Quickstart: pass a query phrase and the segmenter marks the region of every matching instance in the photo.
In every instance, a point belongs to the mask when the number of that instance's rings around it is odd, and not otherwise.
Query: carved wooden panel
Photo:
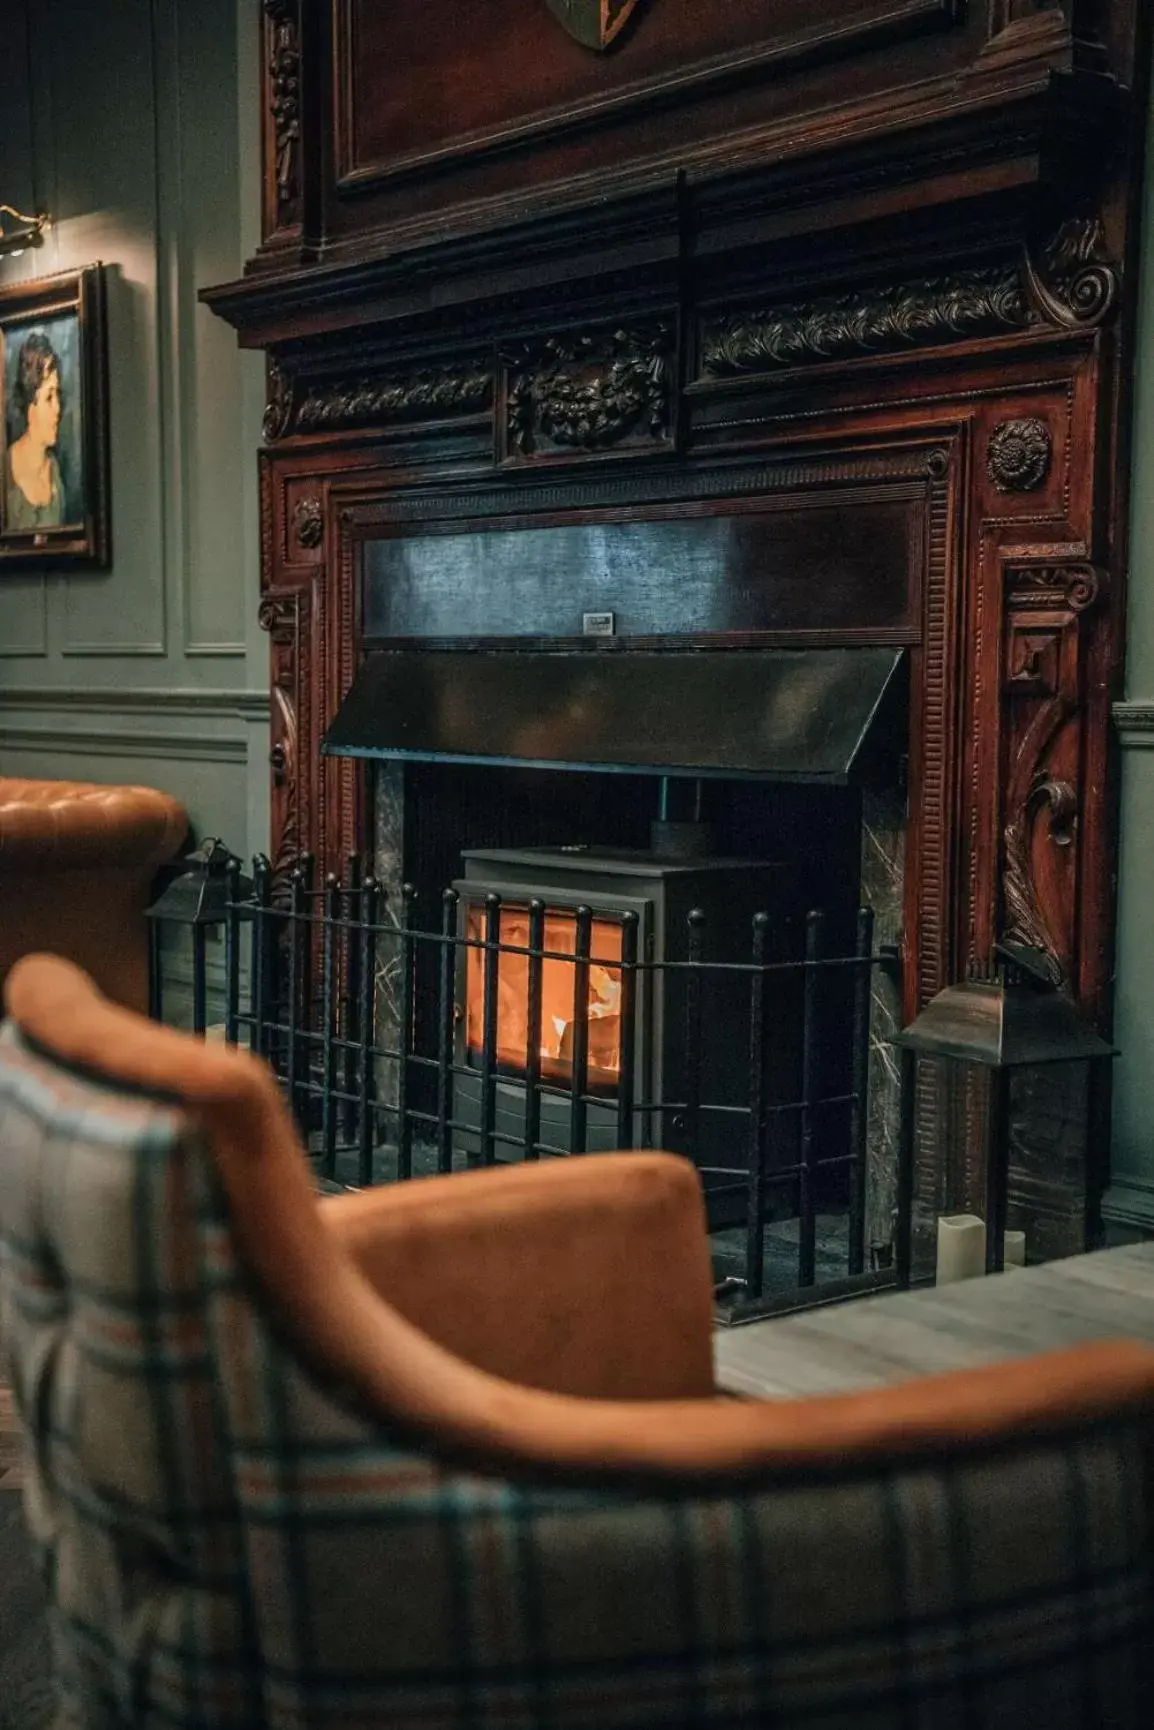
[[[429,0],[421,7],[381,6],[374,0],[338,0],[336,33],[338,178],[346,190],[431,173],[465,160],[482,158],[652,113],[673,100],[724,93],[820,59],[835,61],[955,20],[960,9],[947,0],[728,0],[724,6],[683,5],[677,0],[640,0],[628,18],[616,16],[605,55],[594,54],[577,36],[588,0],[561,0],[570,16],[563,20],[546,0],[506,0],[497,12],[489,0]]]
[[[263,0],[265,103],[264,132],[265,188],[264,231],[266,237],[299,229],[302,216],[302,104],[300,0]]]
[[[269,635],[271,708],[269,761],[272,774],[271,855],[275,872],[280,878],[301,852],[310,850],[308,811],[313,740],[306,728],[302,755],[302,715],[307,715],[310,693],[310,670],[307,639],[308,611],[305,595],[300,590],[266,594],[259,607],[259,624]]]
[[[1088,637],[1106,597],[1106,573],[1058,547],[1054,561],[1008,562],[1005,571],[1006,638],[1003,682],[1005,771],[1002,823],[1002,930],[1005,937],[1035,949],[1057,987],[1077,993],[1082,964],[1079,899],[1084,873],[1083,828],[1101,825],[1100,793],[1086,776],[1085,743],[1091,721],[1085,707]],[[1095,1205],[1095,1178],[1088,1166],[1085,1073],[1047,1077],[1026,1075],[1016,1079],[1012,1096],[1013,1157],[1010,1196],[1030,1225],[1035,1255],[1075,1253],[1082,1245]]]
[[[1011,564],[1006,571],[1006,641],[1003,690],[1007,715],[1005,793],[1002,838],[1003,936],[1041,951],[1055,984],[1072,979],[1076,960],[1077,829],[1081,802],[1080,712],[1082,701],[1084,624],[1102,597],[1104,576],[1090,563],[1077,560],[1058,564]]]

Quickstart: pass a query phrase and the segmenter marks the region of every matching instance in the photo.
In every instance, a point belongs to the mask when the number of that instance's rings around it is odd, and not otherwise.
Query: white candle
[[[982,1275],[985,1271],[986,1229],[983,1219],[973,1215],[960,1214],[938,1216],[936,1284],[941,1285]]]
[[[1024,1230],[1008,1230],[1004,1235],[1004,1266],[1007,1270],[1012,1267],[1026,1267],[1026,1236]]]

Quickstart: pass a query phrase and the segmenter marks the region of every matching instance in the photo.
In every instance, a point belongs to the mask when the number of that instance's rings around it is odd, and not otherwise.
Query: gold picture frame
[[[107,351],[103,265],[95,264],[82,269],[0,287],[0,574],[40,566],[107,566],[110,559]]]

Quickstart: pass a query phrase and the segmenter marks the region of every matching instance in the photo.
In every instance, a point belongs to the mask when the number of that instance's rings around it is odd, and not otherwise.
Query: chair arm
[[[667,1154],[613,1154],[459,1174],[329,1198],[321,1202],[322,1217],[376,1291],[412,1323],[459,1358],[511,1382],[552,1392],[610,1399],[696,1398],[712,1393],[712,1282],[700,1184],[690,1163]]]
[[[177,853],[188,829],[187,812],[177,800],[153,788],[0,777],[0,871],[34,872],[124,868],[145,877]]]
[[[188,828],[187,813],[178,801],[153,788],[0,777],[0,982],[22,955],[43,950],[67,957],[91,975],[103,992],[115,1001],[143,1012],[148,1002],[148,938],[144,915],[155,870],[177,852]]]

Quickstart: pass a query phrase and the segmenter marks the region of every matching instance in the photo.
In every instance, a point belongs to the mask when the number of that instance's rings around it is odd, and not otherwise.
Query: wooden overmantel
[[[742,643],[901,641],[910,646],[912,723],[904,949],[907,1009],[988,959],[1000,935],[1035,944],[1102,1027],[1109,1025],[1115,843],[1109,715],[1121,671],[1136,211],[1146,100],[1149,11],[1139,0],[643,0],[604,53],[575,42],[543,0],[425,0],[419,8],[357,0],[264,0],[264,242],[241,281],[205,290],[204,299],[269,359],[262,497],[261,617],[272,642],[274,849],[279,862],[306,848],[333,865],[364,840],[364,789],[349,765],[322,761],[318,747],[360,657],[360,547],[371,538],[696,511],[741,495],[834,512],[850,538],[889,500],[908,506],[911,613],[897,627],[873,628],[823,534],[803,556],[821,622],[767,612]],[[1041,1155],[1018,1178],[1018,1194],[1064,1247],[1077,1247],[1096,1184],[1056,1178]],[[732,641],[709,627],[690,640]]]

